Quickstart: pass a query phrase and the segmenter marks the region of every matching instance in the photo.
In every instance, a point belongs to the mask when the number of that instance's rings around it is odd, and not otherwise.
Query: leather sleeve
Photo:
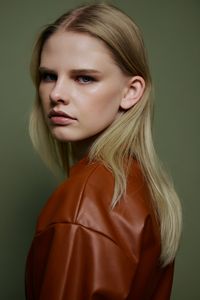
[[[29,255],[26,277],[27,287],[27,299],[36,300],[44,300],[48,299],[55,300],[62,300],[66,299],[75,300],[88,299],[86,300],[105,299],[121,300],[127,298],[135,267],[131,259],[125,255],[123,251],[109,238],[101,233],[86,228],[80,225],[68,223],[59,223],[52,225],[43,232],[37,235],[34,240]]]
[[[33,300],[138,300],[169,300],[171,291],[173,276],[173,264],[162,268],[159,261],[161,244],[160,237],[160,230],[151,203],[150,195],[142,175],[138,167],[134,164],[128,181],[126,198],[110,211],[110,201],[112,197],[114,184],[112,176],[108,170],[96,164],[86,165],[82,162],[74,171],[69,180],[65,182],[59,187],[48,201],[42,211],[38,220],[35,236],[26,263],[26,300]]]

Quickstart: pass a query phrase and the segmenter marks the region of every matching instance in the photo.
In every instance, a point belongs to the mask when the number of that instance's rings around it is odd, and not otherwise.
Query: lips
[[[49,118],[56,117],[62,117],[69,118],[74,120],[76,119],[66,113],[62,111],[59,111],[51,110],[48,115]]]
[[[66,113],[62,111],[59,111],[51,110],[48,115],[48,117],[50,120],[52,124],[57,125],[68,125],[72,123],[72,122],[76,120],[76,118],[74,118]]]

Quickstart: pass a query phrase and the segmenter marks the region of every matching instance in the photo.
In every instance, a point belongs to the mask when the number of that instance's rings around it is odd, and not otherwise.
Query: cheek
[[[107,92],[97,94],[92,97],[85,107],[81,110],[81,118],[84,125],[85,126],[91,129],[91,128],[95,129],[98,128],[98,130],[102,130],[113,122],[116,118],[118,114],[119,106],[119,100],[120,98],[118,93],[109,91],[109,93]]]
[[[39,86],[38,92],[42,107],[45,109],[45,108],[48,104],[49,101],[48,100],[49,98],[47,89],[42,86]]]
[[[38,93],[40,97],[41,98],[43,94],[43,90],[44,90],[43,86],[40,84],[38,88]]]
[[[121,94],[118,90],[111,88],[113,89],[102,89],[102,90],[98,95],[98,96],[94,98],[94,103],[93,107],[97,112],[98,114],[98,111],[105,114],[106,115],[115,115],[119,109],[119,107],[121,100]]]

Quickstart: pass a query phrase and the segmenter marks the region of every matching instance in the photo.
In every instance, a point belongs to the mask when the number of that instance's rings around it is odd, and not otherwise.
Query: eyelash
[[[40,74],[40,81],[47,82],[49,82],[57,80],[57,76],[56,75],[52,73],[43,72],[41,73]]]
[[[80,84],[86,84],[91,83],[96,81],[97,80],[93,77],[88,75],[78,75],[80,76],[76,76],[75,79],[77,82],[78,80]],[[86,81],[82,80],[84,81],[80,82],[81,77],[83,79],[87,79]]]
[[[92,83],[98,80],[95,79],[95,78],[89,75],[78,75],[74,77],[74,80],[80,83],[81,84],[87,84]],[[44,72],[43,71],[40,75],[40,81],[45,82],[49,82],[56,81],[57,79],[57,75],[52,73]],[[86,78],[86,82],[85,80]],[[83,80],[80,80],[81,79]]]

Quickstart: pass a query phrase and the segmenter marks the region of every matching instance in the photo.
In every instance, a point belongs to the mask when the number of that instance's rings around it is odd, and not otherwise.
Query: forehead
[[[82,64],[95,64],[99,65],[105,64],[109,65],[111,64],[115,64],[114,60],[110,51],[103,41],[90,35],[86,33],[82,33],[60,30],[53,34],[45,43],[42,50],[41,55],[41,62],[44,63],[49,62],[50,59],[53,62],[58,62],[58,59],[62,60],[70,64],[70,62],[74,64],[76,62],[77,65],[81,63]]]

